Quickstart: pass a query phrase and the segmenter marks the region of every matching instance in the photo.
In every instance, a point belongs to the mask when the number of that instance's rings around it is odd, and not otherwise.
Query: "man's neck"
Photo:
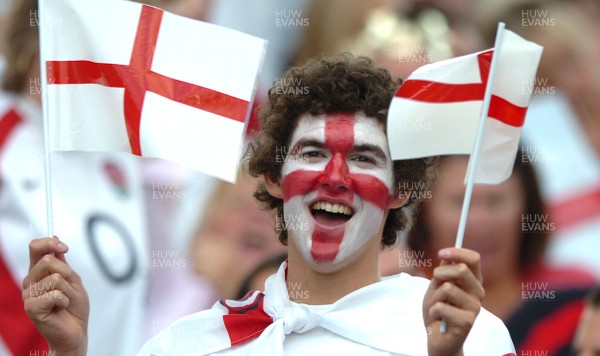
[[[329,273],[320,273],[310,267],[290,241],[288,256],[288,264],[287,283],[290,299],[299,303],[316,305],[331,304],[348,294],[363,287],[377,282],[381,280],[379,272],[379,244],[372,244],[355,259],[337,271]],[[301,296],[301,298],[294,297]]]

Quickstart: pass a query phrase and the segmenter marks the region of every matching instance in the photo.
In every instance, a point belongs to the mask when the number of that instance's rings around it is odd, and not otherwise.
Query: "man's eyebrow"
[[[370,153],[375,155],[379,158],[384,161],[386,161],[389,159],[382,149],[378,146],[370,144],[363,144],[355,146],[352,150],[353,152],[362,153]]]
[[[324,142],[314,139],[306,138],[308,139],[302,139],[298,141],[291,147],[292,151],[295,150],[300,149],[307,146],[311,147],[320,148],[324,148],[326,147]]]

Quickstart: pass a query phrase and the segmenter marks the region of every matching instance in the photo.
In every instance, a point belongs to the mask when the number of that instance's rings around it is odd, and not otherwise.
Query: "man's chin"
[[[348,255],[342,253],[342,251],[337,251],[333,256],[325,254],[321,255],[321,254],[309,251],[307,254],[302,254],[305,261],[310,267],[313,270],[318,273],[327,274],[334,273],[345,268],[356,257],[357,253]]]
[[[320,261],[310,258],[307,262],[311,269],[318,273],[324,274],[328,274],[336,272],[344,268],[346,264],[344,261],[336,261],[335,259],[332,261]]]
[[[333,263],[340,252],[340,245],[343,238],[343,230],[340,238],[333,237],[326,239],[319,239],[313,238],[312,243],[311,252],[310,250],[311,258],[317,263]]]
[[[316,272],[325,274],[334,273],[348,265],[350,261],[357,257],[357,251],[352,252],[347,249],[348,246],[343,246],[340,241],[331,237],[322,240],[315,239],[311,236],[290,236],[292,241],[295,246],[291,247],[297,250],[298,254],[302,259],[306,265]],[[300,240],[304,242],[297,244],[296,238],[311,240],[313,241]]]

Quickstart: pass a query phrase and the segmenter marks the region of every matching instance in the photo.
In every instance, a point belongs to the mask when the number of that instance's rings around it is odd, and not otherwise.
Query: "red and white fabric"
[[[42,51],[47,64],[48,117],[50,124],[50,143],[52,150],[123,151],[139,155],[166,159],[228,181],[234,181],[241,153],[246,120],[249,116],[257,77],[266,45],[264,40],[235,31],[170,14],[154,7],[121,0],[55,1],[44,0],[46,26],[42,25]]]
[[[277,273],[267,280],[264,294],[256,291],[249,293],[244,301],[219,301],[212,308],[181,319],[149,341],[137,356],[158,355],[304,355],[312,353],[326,355],[336,354],[359,355],[427,355],[427,331],[422,318],[422,300],[429,284],[427,279],[401,274],[362,288],[351,293],[331,305],[311,305],[295,303],[289,300],[286,279],[287,263],[284,262]],[[486,310],[482,308],[464,345],[464,355],[514,355],[515,351],[507,329],[501,321]]]
[[[391,103],[387,129],[391,155],[394,160],[407,159],[439,155],[473,153],[475,141],[478,130],[493,52],[493,49],[423,66],[412,73],[400,87]],[[528,104],[542,51],[542,47],[523,39],[510,31],[505,30],[500,44],[498,61],[476,175],[475,183],[497,184],[508,178],[511,173]]]

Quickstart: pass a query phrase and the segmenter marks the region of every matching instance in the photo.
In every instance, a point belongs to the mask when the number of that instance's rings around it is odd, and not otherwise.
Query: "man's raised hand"
[[[89,314],[89,300],[80,277],[67,263],[64,254],[68,251],[68,247],[57,238],[47,238],[32,240],[29,246],[30,258],[29,274],[23,279],[23,297],[25,311],[45,338],[56,355],[85,355],[87,347],[87,325]]]
[[[428,336],[428,347],[429,355],[462,355],[462,346],[480,310],[485,293],[482,283],[480,256],[476,251],[460,248],[448,248],[439,251],[438,255],[442,262],[433,272],[433,277],[424,298],[423,309],[423,314]],[[446,321],[446,329],[444,333],[440,332],[441,319]]]

